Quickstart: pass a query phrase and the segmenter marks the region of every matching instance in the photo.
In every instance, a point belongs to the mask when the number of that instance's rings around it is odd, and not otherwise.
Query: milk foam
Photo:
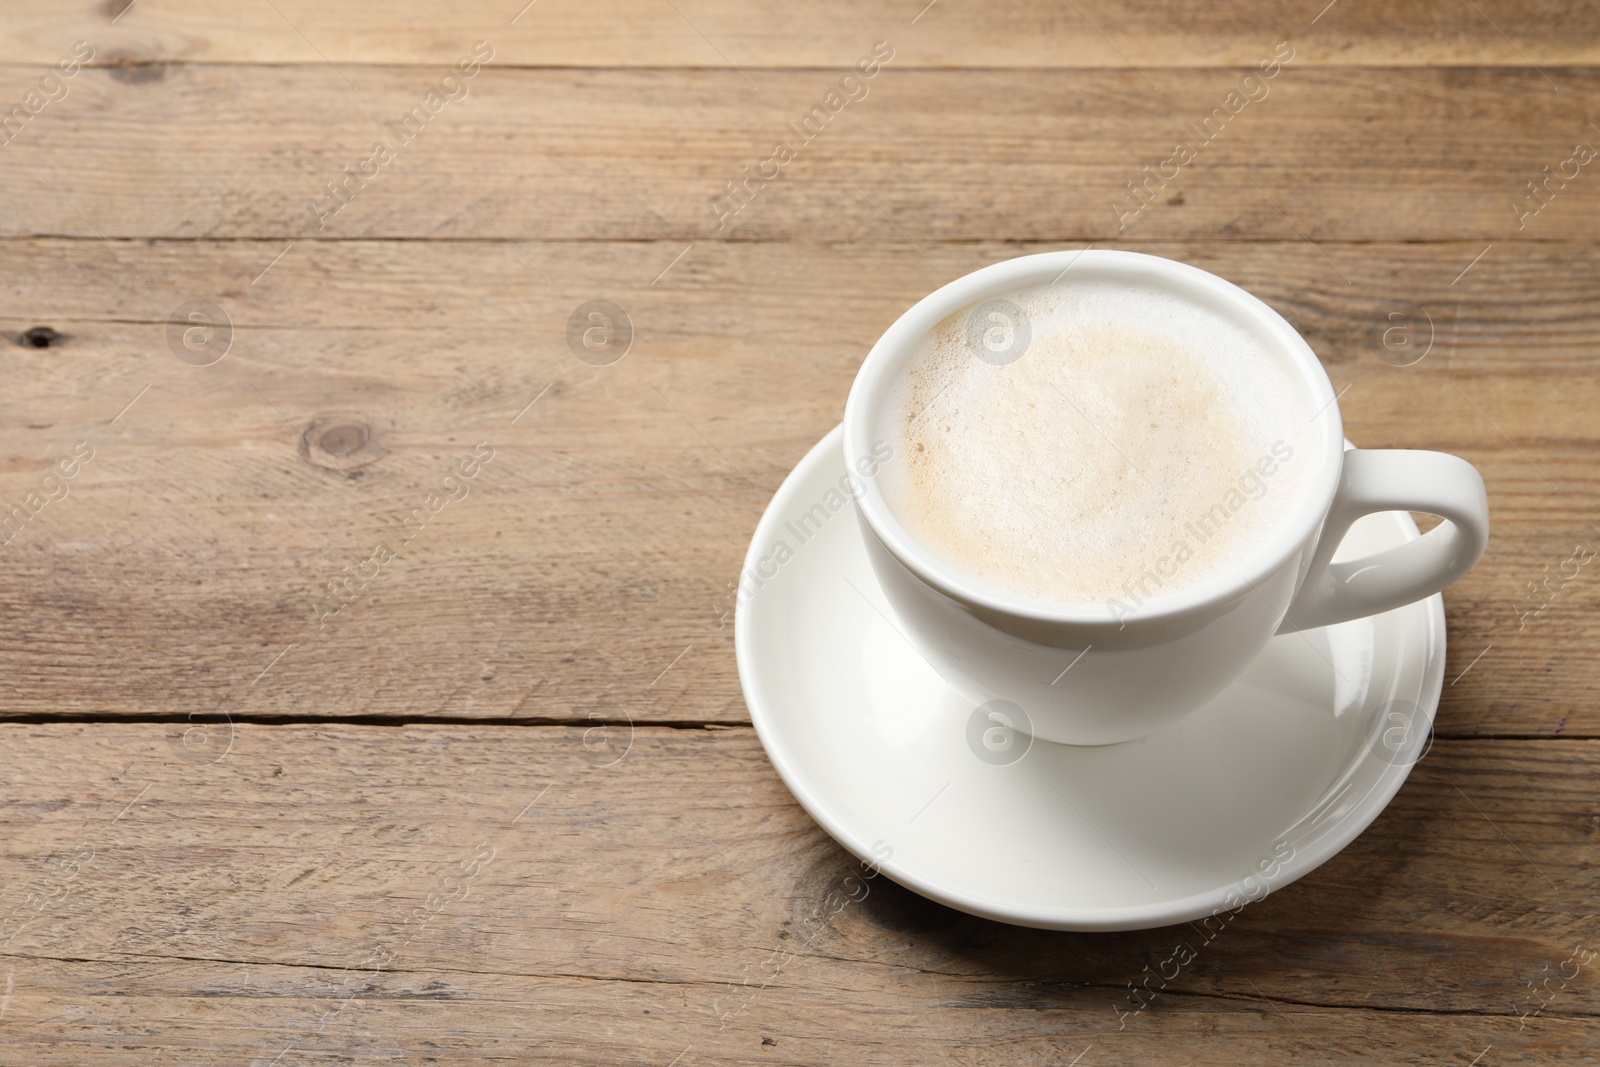
[[[911,536],[949,565],[988,585],[1023,596],[1059,603],[1133,605],[1216,576],[1249,560],[1301,504],[1316,463],[1309,402],[1289,367],[1243,325],[1174,293],[1091,279],[1018,290],[1004,297],[1022,310],[1030,338],[1019,357],[1002,362],[1015,337],[1002,318],[987,317],[989,356],[977,355],[971,307],[946,319],[914,350],[879,411],[876,433],[894,444],[894,457],[877,476],[889,508]]]

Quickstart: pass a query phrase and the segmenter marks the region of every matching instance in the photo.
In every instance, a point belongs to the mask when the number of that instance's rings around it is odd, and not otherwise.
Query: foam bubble
[[[1315,465],[1308,402],[1290,367],[1244,325],[1174,293],[1092,279],[1016,291],[949,317],[919,343],[881,409],[877,433],[895,444],[894,458],[878,475],[890,509],[910,534],[946,563],[989,585],[1038,600],[1075,604],[1137,603],[1205,580],[1247,561],[1301,503]]]

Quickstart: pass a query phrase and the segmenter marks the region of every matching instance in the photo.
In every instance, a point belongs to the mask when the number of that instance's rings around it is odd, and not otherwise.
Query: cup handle
[[[1431,451],[1349,449],[1344,452],[1342,475],[1306,577],[1278,632],[1287,633],[1339,623],[1393,609],[1437,593],[1465,574],[1479,559],[1487,545],[1489,530],[1488,500],[1482,477],[1472,465],[1456,456]],[[1331,559],[1353,522],[1367,514],[1394,510],[1427,512],[1445,520],[1419,539],[1361,558],[1335,563]]]

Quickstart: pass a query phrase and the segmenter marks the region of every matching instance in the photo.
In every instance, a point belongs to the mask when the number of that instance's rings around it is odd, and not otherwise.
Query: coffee
[[[974,305],[944,320],[911,351],[876,415],[877,432],[893,446],[893,458],[877,476],[889,509],[908,533],[946,564],[993,588],[1057,604],[1100,604],[1130,612],[1146,600],[1203,582],[1250,560],[1301,505],[1314,469],[1312,411],[1306,392],[1267,341],[1233,318],[1174,291],[1070,277]]]

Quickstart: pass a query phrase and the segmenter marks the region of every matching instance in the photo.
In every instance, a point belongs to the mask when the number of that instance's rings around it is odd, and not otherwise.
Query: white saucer
[[[780,487],[758,526],[744,571],[736,620],[737,661],[753,723],[779,775],[813,818],[855,856],[930,899],[986,918],[1055,930],[1116,930],[1154,927],[1229,912],[1314,870],[1362,832],[1393,797],[1425,747],[1441,691],[1445,649],[1442,596],[1326,630],[1277,637],[1237,683],[1203,708],[1155,737],[1095,749],[1064,746],[1016,735],[1015,747],[998,756],[969,739],[973,705],[956,695],[905,641],[869,567],[853,506],[838,489],[845,470],[837,427],[804,458]],[[1339,556],[1358,556],[1420,535],[1408,515],[1393,513],[1365,517],[1351,531]],[[829,516],[817,529],[818,503]]]

